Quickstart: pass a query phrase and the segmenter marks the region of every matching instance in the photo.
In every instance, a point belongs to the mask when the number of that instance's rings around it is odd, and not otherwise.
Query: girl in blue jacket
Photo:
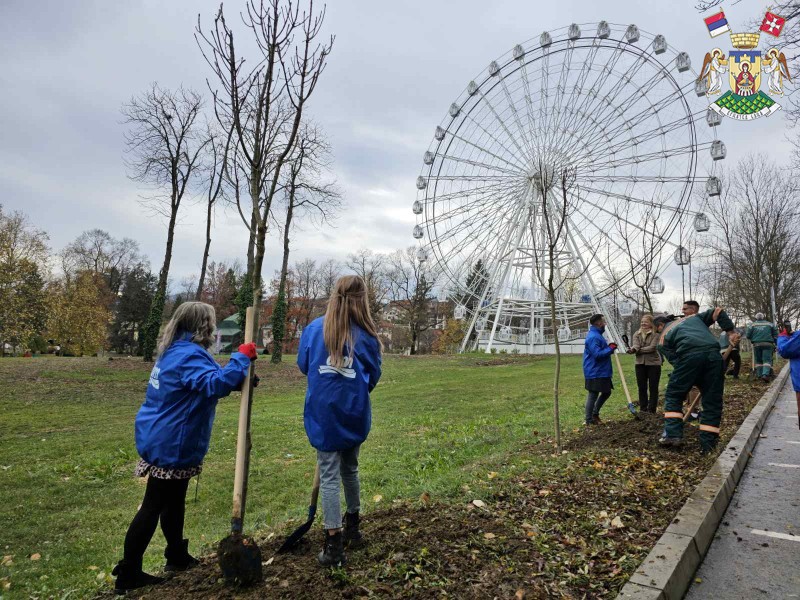
[[[370,312],[365,281],[359,276],[345,276],[338,280],[329,300],[325,316],[315,320],[303,330],[298,353],[298,365],[308,381],[304,412],[304,425],[310,443],[317,450],[325,534],[324,548],[317,558],[324,567],[345,564],[344,543],[358,543],[362,537],[359,530],[360,492],[358,461],[360,446],[367,438],[371,424],[370,394],[381,376],[381,345]],[[343,534],[340,501],[340,483],[345,487],[346,512]]]
[[[206,349],[212,344],[216,321],[214,307],[200,302],[186,302],[177,308],[159,340],[158,357],[151,373],[145,399],[135,419],[135,438],[137,450],[141,457],[135,471],[137,476],[149,476],[143,501],[127,532],[124,544],[124,556],[112,572],[116,576],[115,591],[122,595],[128,590],[159,583],[164,579],[142,572],[142,558],[159,522],[167,542],[165,553],[167,571],[185,570],[199,563],[188,552],[188,540],[183,539],[185,500],[189,479],[201,473],[203,460],[208,450],[217,401],[242,386],[252,360],[257,359],[255,344],[241,345],[225,367],[220,367]]]

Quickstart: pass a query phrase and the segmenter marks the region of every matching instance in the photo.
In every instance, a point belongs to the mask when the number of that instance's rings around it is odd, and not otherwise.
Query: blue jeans
[[[606,401],[611,396],[611,392],[604,393],[593,391],[589,391],[587,394],[587,398],[585,408],[585,421],[587,424],[591,424],[594,417],[599,417],[599,413],[601,408]]]
[[[320,487],[322,499],[323,519],[324,530],[342,528],[342,518],[340,500],[340,483],[344,488],[346,507],[348,513],[356,513],[360,511],[360,485],[358,471],[358,457],[360,449],[360,445],[350,449],[336,452],[329,452],[317,451],[318,462],[320,469]]]

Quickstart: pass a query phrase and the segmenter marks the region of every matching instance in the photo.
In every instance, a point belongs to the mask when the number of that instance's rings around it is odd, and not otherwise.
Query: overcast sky
[[[309,110],[329,135],[335,155],[334,173],[344,192],[346,204],[334,227],[319,231],[308,225],[295,235],[292,259],[342,257],[361,246],[384,252],[410,245],[414,217],[410,209],[416,193],[414,182],[434,129],[467,82],[513,45],[574,22],[635,23],[650,33],[663,33],[673,47],[689,52],[697,69],[705,52],[714,46],[692,1],[591,0],[567,1],[404,0],[400,2],[335,0],[329,2],[325,30],[336,35],[334,50]],[[0,117],[2,124],[0,151],[0,201],[7,210],[22,210],[47,233],[56,252],[86,229],[101,228],[115,236],[136,238],[158,271],[165,241],[165,224],[145,211],[137,200],[146,190],[125,176],[120,106],[155,80],[163,87],[187,86],[206,92],[207,68],[192,37],[198,14],[209,24],[219,3],[210,1],[2,0],[0,7],[0,53],[4,58],[0,76]],[[726,122],[719,133],[729,149],[728,167],[749,150],[770,154],[779,162],[786,156],[782,115],[747,123]],[[173,289],[185,277],[197,272],[202,253],[204,209],[198,204],[184,210],[177,230],[172,267]],[[247,236],[236,213],[218,213],[212,246],[212,260],[243,259]],[[724,7],[734,30],[746,30],[745,23],[761,15],[767,3],[754,0]],[[269,277],[280,262],[275,238],[269,244],[264,274]],[[238,11],[245,0],[227,0],[226,12]]]

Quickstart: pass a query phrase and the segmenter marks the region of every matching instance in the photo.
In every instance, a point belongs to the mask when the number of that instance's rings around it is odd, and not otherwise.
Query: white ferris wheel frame
[[[602,204],[614,201],[670,213],[666,237],[657,236],[662,249],[670,245],[678,253],[684,252],[684,225],[690,216],[705,218],[702,212],[690,208],[697,183],[704,179],[707,191],[720,184],[713,174],[713,163],[725,156],[725,148],[715,135],[719,122],[706,107],[692,109],[691,98],[704,96],[687,54],[673,50],[662,36],[652,36],[634,26],[601,24],[573,25],[526,42],[492,63],[460,96],[437,129],[417,181],[418,197],[413,210],[418,216],[415,238],[427,237],[419,252],[420,259],[435,259],[452,287],[465,293],[462,268],[472,264],[449,265],[458,258],[455,242],[474,222],[449,222],[488,202],[487,190],[492,190],[492,201],[514,199],[521,208],[504,221],[502,212],[487,216],[481,226],[482,245],[493,239],[490,269],[480,294],[475,294],[461,351],[479,347],[490,319],[492,327],[485,344],[486,353],[508,341],[501,339],[515,318],[529,321],[525,348],[532,353],[546,344],[544,322],[550,319],[550,306],[535,279],[543,267],[536,246],[537,203],[552,202],[551,193],[537,194],[531,182],[552,167],[540,158],[547,155],[554,161],[567,161],[592,184],[579,186],[576,200],[589,205],[595,216],[641,229],[641,225]],[[557,301],[557,312],[563,328],[580,321],[589,312],[600,312],[609,290],[598,287],[590,267],[594,266],[618,285],[626,284],[614,279],[613,268],[592,256],[588,261],[581,248],[596,248],[569,216],[562,253],[567,259],[558,269],[571,261],[591,302]],[[587,113],[605,84],[601,77],[619,76],[621,93],[636,109],[629,115],[606,94],[597,113]],[[681,186],[675,204],[634,196],[631,191],[638,184]],[[511,271],[531,269],[529,299],[508,290]],[[516,74],[523,79],[524,108],[529,129],[506,81]],[[528,65],[539,63],[541,93],[538,106],[533,103]],[[562,57],[555,97],[550,98],[550,58]],[[668,103],[657,108],[646,94],[665,81]],[[665,173],[668,160],[688,156],[684,173]],[[487,98],[498,86],[508,103],[504,114]],[[571,138],[587,152],[567,155],[558,136]],[[586,57],[574,82],[569,82],[576,48]],[[449,208],[449,202],[472,195],[477,199],[436,214],[436,202]],[[676,147],[666,147],[667,135],[685,128],[689,139],[680,138]],[[622,76],[613,69],[623,56],[634,61],[634,67]],[[608,231],[599,232],[606,246],[624,252],[624,248]],[[460,131],[467,122],[488,145],[484,147]],[[697,125],[702,121],[713,134],[709,142],[699,142]],[[593,61],[601,50],[612,54],[598,74]],[[646,66],[655,72],[640,85],[633,84],[633,78]],[[491,128],[470,115],[479,108],[487,109]],[[660,113],[674,104],[683,110],[664,123]],[[656,139],[662,147],[639,155],[638,146]],[[658,173],[637,174],[640,164],[660,164]],[[470,173],[442,173],[445,164],[472,169]],[[623,344],[613,318],[607,318],[611,337]],[[594,126],[583,139],[574,138],[577,126]],[[604,147],[603,160],[595,160],[590,149]],[[581,97],[591,73],[597,76],[585,97]],[[706,176],[698,175],[698,163],[710,163]],[[635,131],[651,118],[658,125],[639,132]],[[536,112],[540,120],[549,115],[544,127],[534,128]],[[533,245],[522,246],[528,224]],[[634,147],[632,156],[615,157],[618,151]],[[613,126],[608,132],[599,119],[608,118]],[[473,154],[459,156],[458,143]],[[631,168],[633,174],[617,175],[617,169]],[[448,185],[473,185],[450,192]],[[594,36],[583,35],[587,28],[596,28]],[[540,173],[531,167],[539,156]],[[512,128],[522,134],[521,139],[511,133]],[[662,260],[657,275],[667,267]],[[593,201],[580,193],[593,194]]]

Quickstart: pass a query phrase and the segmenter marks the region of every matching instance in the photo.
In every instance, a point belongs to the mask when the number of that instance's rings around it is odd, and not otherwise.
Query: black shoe
[[[199,565],[199,561],[188,553],[188,539],[184,539],[178,547],[167,546],[164,553],[167,562],[164,570],[168,572],[183,571],[187,570]]]
[[[318,562],[325,567],[331,567],[342,566],[346,564],[346,557],[344,551],[344,539],[341,531],[334,534],[330,534],[325,530],[325,542],[323,551],[318,554]]]
[[[344,538],[344,545],[348,547],[359,547],[363,542],[363,536],[359,530],[360,518],[359,512],[354,513],[346,513],[345,518],[343,534]]]
[[[683,445],[683,439],[681,438],[670,437],[663,435],[657,442],[663,447],[667,447],[678,448]]]
[[[114,592],[118,595],[124,595],[128,591],[148,586],[157,585],[164,582],[164,578],[151,575],[142,571],[141,564],[132,564],[127,562],[123,559],[116,565],[112,571],[112,575],[116,576]]]

